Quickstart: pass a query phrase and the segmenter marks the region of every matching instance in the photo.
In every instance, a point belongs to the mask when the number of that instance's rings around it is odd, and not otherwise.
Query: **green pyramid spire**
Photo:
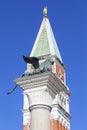
[[[38,57],[41,56],[48,55],[48,54],[57,56],[60,61],[62,62],[62,60],[58,47],[53,33],[49,20],[47,16],[47,11],[45,15],[45,11],[44,13],[44,17],[39,31],[37,37],[33,48],[31,52],[30,56]]]

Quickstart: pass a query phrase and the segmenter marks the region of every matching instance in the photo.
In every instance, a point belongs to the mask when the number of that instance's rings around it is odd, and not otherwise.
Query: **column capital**
[[[51,106],[52,102],[52,100],[54,97],[55,96],[53,92],[48,88],[46,87],[48,86],[40,86],[42,87],[37,88],[39,87],[36,88],[32,88],[32,89],[25,90],[25,92],[29,100],[29,106],[37,106],[38,104],[41,105],[39,104],[44,105]]]

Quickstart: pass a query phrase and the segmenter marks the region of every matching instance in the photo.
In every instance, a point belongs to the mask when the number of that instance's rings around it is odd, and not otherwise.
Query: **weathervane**
[[[47,13],[48,13],[47,7],[44,7],[43,12],[44,16],[47,17]]]

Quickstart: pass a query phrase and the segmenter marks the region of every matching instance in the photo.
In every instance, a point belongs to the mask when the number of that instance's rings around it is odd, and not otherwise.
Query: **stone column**
[[[70,113],[69,106],[69,98],[67,98],[66,103],[66,110],[69,114]]]
[[[30,123],[30,130],[50,130],[50,117],[51,107],[52,97],[53,97],[51,93],[53,93],[45,86],[41,87],[40,87],[36,89],[37,88],[33,88],[29,90],[25,91],[26,93],[29,97],[29,102],[30,104],[29,109],[31,114]]]

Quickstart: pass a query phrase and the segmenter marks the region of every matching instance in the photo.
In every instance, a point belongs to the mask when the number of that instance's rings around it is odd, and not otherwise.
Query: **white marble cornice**
[[[27,89],[39,87],[40,85],[40,87],[43,86],[47,86],[49,88],[56,94],[60,92],[65,91],[65,94],[66,92],[69,96],[70,94],[70,92],[64,84],[62,84],[62,82],[58,79],[56,75],[51,72],[45,72],[43,73],[36,74],[29,76],[27,76],[15,79],[14,82],[17,82],[15,83],[21,86],[19,87],[22,87],[25,91]]]

